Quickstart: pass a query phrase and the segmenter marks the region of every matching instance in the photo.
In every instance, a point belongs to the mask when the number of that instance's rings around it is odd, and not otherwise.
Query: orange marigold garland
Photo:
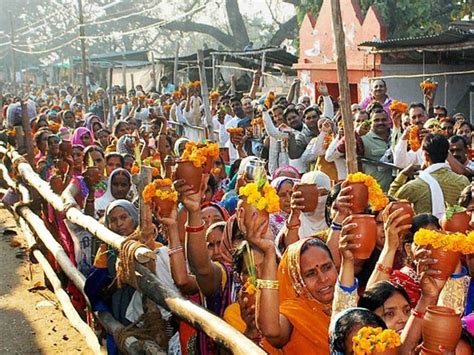
[[[142,193],[143,198],[145,203],[151,203],[154,197],[158,197],[162,200],[169,200],[177,203],[178,198],[178,194],[173,187],[173,183],[171,179],[157,179],[146,185]]]
[[[437,88],[437,83],[432,82],[428,80],[426,80],[420,83],[420,87],[425,93],[428,90],[432,90]]]
[[[401,113],[405,113],[408,109],[408,105],[405,103],[397,100],[393,100],[390,105],[390,110],[393,111],[397,111]]]
[[[265,100],[264,99],[264,104],[269,110],[272,107],[273,103],[274,102],[276,97],[273,91],[270,91],[267,96]]]
[[[220,96],[220,93],[218,91],[214,90],[215,91],[211,91],[209,95],[210,99],[213,100],[218,100]]]
[[[186,143],[185,148],[180,159],[192,161],[195,167],[201,167],[207,162],[209,157],[212,161],[219,157],[220,151],[218,144],[216,143],[209,142],[205,144],[198,144],[194,142],[190,142]]]
[[[409,129],[408,138],[409,145],[411,150],[415,152],[421,147],[421,142],[419,136],[419,127],[415,125],[408,128]]]
[[[332,133],[330,134],[326,134],[326,136],[324,138],[323,145],[323,149],[326,150],[329,146],[333,140],[334,137]]]
[[[229,134],[234,135],[232,134],[238,135],[236,134],[241,135],[244,133],[244,128],[240,127],[236,127],[234,128],[227,128],[226,130]]]

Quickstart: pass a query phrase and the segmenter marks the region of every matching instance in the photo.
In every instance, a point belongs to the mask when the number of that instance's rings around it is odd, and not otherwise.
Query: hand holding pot
[[[267,239],[265,238],[266,232],[268,228],[269,220],[267,219],[264,220],[256,218],[251,218],[247,225],[247,229],[246,233],[245,238],[251,245],[261,250],[265,253],[272,248],[274,248],[274,244],[273,240]]]
[[[175,206],[168,217],[166,217],[162,216],[161,211],[158,207],[158,209],[156,214],[155,214],[158,221],[159,222],[169,227],[177,224],[177,207],[175,204]]]
[[[299,217],[302,211],[305,207],[304,203],[305,199],[304,199],[302,191],[294,191],[291,196],[291,203],[290,201],[291,210],[290,215],[297,217]]]
[[[245,332],[247,336],[257,335],[258,331],[256,327],[255,308],[255,295],[253,298],[253,303],[250,296],[245,292],[241,291],[238,293],[237,300],[239,304],[242,319],[246,325],[246,329]]]
[[[354,250],[360,247],[360,241],[361,235],[352,233],[358,227],[357,223],[352,223],[352,216],[348,216],[343,222],[343,225],[339,241],[339,250],[343,259],[348,260],[354,260],[353,250]]]
[[[192,186],[186,185],[184,180],[176,180],[174,183],[174,189],[178,192],[180,200],[183,204],[186,209],[190,212],[195,212],[200,211],[201,207],[201,203],[203,192],[205,191],[209,177],[209,175],[203,175],[203,179],[200,191],[198,192],[194,192]]]
[[[344,218],[352,213],[351,207],[352,209],[352,203],[350,202],[353,197],[352,192],[352,187],[345,180],[341,186],[341,190],[333,204],[332,208],[334,208],[340,216]]]
[[[383,213],[384,224],[385,242],[385,246],[388,250],[395,251],[397,250],[400,244],[400,236],[405,232],[411,228],[412,224],[404,224],[406,218],[411,216],[407,214],[401,214],[404,212],[402,209],[398,209],[393,212],[389,214],[390,209],[387,207]]]
[[[438,261],[431,257],[431,251],[425,248],[421,247],[417,247],[414,256],[415,260],[417,264],[417,271],[420,276],[420,286],[422,295],[427,298],[436,302],[442,289],[447,281],[438,278],[440,271],[430,267]]]

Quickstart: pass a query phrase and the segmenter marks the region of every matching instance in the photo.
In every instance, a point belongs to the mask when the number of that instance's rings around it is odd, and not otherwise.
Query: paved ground
[[[91,353],[80,334],[70,325],[67,319],[62,313],[60,306],[54,294],[45,288],[43,274],[40,267],[29,263],[26,253],[25,243],[20,228],[16,229],[16,224],[12,215],[6,209],[0,209],[0,354],[87,354]]]

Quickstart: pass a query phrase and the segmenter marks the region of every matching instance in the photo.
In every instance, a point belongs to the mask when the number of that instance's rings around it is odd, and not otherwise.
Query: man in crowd
[[[392,184],[389,193],[394,195],[400,199],[406,199],[412,203],[416,214],[423,213],[431,213],[440,219],[445,211],[445,205],[455,205],[462,190],[469,184],[469,180],[464,176],[454,173],[446,162],[450,146],[447,138],[443,135],[430,133],[423,140],[422,148],[426,169],[421,171],[418,177],[408,182],[408,178],[413,176],[417,169],[415,166],[411,166],[401,172]]]

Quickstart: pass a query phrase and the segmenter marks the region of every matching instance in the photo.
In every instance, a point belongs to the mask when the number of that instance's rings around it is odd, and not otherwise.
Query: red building
[[[299,35],[300,43],[299,62],[293,66],[297,71],[301,81],[302,95],[309,95],[314,101],[317,96],[316,84],[320,79],[327,83],[330,95],[334,98],[339,97],[336,63],[335,45],[330,0],[324,0],[317,19],[308,13],[305,17],[301,26]],[[364,19],[358,0],[341,0],[342,19],[346,38],[346,52],[348,72],[352,102],[359,102],[362,96],[361,91],[367,93],[369,83],[367,78],[380,75],[380,56],[372,56],[367,52],[359,49],[358,44],[367,41],[372,41],[376,39],[386,40],[386,31],[381,19],[374,7],[370,7]]]

